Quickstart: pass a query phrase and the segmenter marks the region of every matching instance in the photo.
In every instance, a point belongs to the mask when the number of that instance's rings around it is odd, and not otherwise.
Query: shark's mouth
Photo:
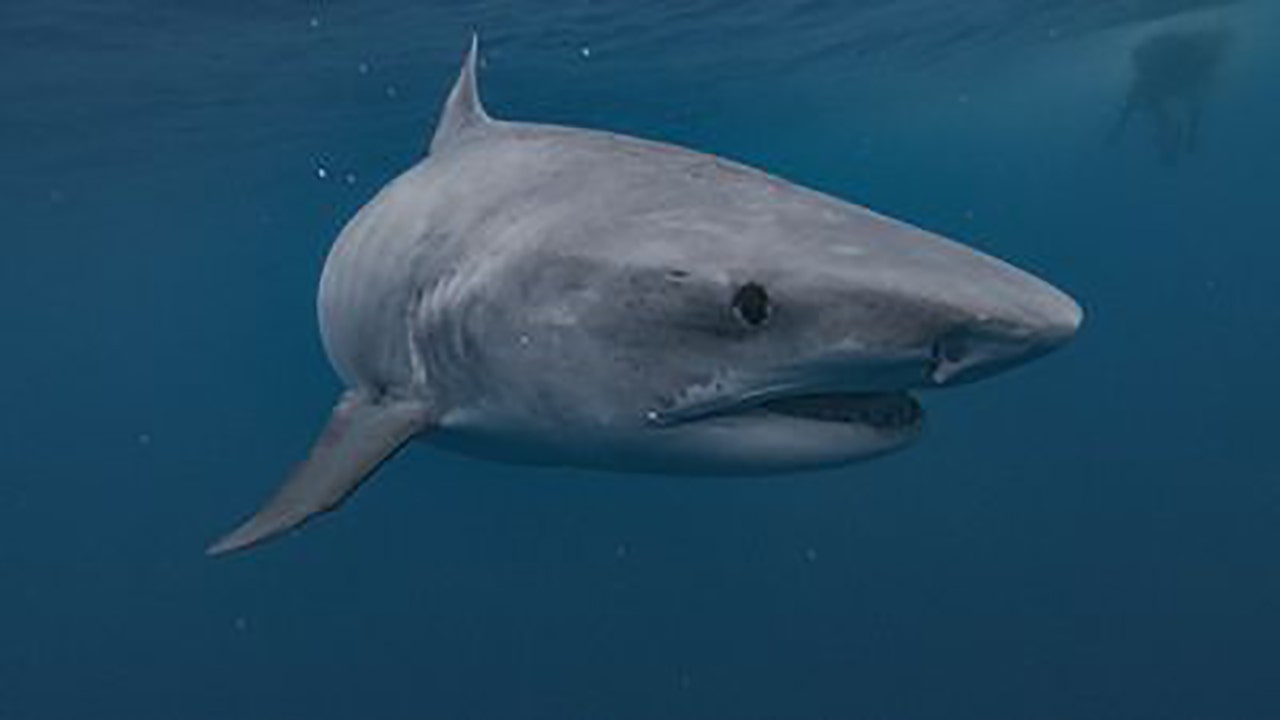
[[[923,410],[919,402],[909,393],[838,393],[784,397],[767,401],[756,407],[764,412],[822,422],[864,425],[888,431],[915,427],[922,422]]]
[[[723,399],[692,404],[660,414],[652,419],[661,426],[671,426],[717,418],[751,416],[774,416],[826,423],[863,426],[887,432],[915,429],[922,423],[924,411],[917,399],[907,392],[838,392],[816,393],[811,392],[794,394],[768,393],[750,395],[734,400]]]

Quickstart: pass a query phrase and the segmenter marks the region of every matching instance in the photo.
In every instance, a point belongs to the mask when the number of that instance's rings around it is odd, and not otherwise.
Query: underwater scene
[[[1280,280],[1280,5],[1270,0],[568,0],[168,3],[146,0],[5,0],[0,7],[1,374],[0,453],[0,720],[397,720],[415,718],[580,720],[1280,719]]]

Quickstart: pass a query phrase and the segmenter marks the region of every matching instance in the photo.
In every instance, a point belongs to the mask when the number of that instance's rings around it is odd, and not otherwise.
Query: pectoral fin
[[[425,430],[430,423],[426,404],[419,400],[397,399],[371,399],[353,390],[342,397],[306,460],[299,465],[271,499],[252,517],[208,548],[208,555],[218,555],[252,546],[300,525],[316,514],[334,509],[344,501],[366,477],[415,435]]]

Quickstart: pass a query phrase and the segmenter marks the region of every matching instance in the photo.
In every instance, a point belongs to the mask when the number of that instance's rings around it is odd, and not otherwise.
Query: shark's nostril
[[[933,341],[930,351],[930,361],[926,370],[927,377],[935,384],[941,384],[948,381],[965,366],[965,362],[970,354],[970,344],[965,337],[958,333],[952,332],[942,335]]]
[[[952,333],[938,338],[933,343],[931,349],[932,360],[936,364],[961,362],[965,355],[963,340]]]

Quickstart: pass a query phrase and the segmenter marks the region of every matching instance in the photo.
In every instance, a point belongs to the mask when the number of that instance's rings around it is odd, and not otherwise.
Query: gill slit
[[[420,392],[426,388],[426,368],[418,351],[417,338],[417,322],[425,294],[421,288],[417,288],[412,292],[405,316],[407,346],[406,351],[409,359],[411,387]]]

